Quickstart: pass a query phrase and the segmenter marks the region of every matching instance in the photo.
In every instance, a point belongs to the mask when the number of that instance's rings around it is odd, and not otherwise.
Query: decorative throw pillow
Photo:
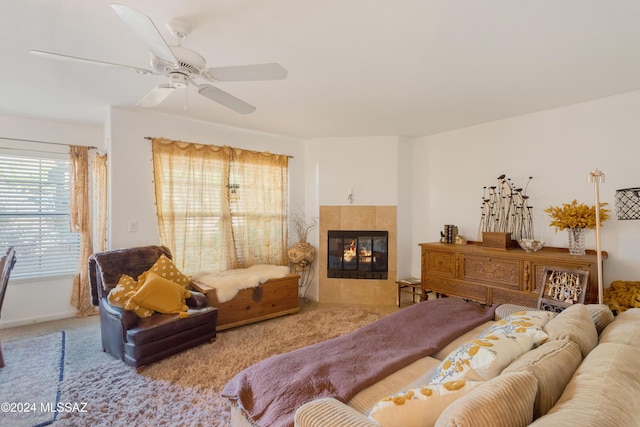
[[[554,340],[546,343],[522,355],[503,370],[502,375],[512,372],[529,371],[536,377],[538,390],[535,401],[533,414],[534,420],[547,413],[557,402],[582,360],[581,352],[576,343],[569,340]]]
[[[487,335],[483,338],[474,339],[458,348],[445,358],[437,368],[430,382],[437,384],[460,379],[480,381],[488,380],[500,374],[503,369],[519,356],[533,347],[533,337],[527,334],[501,335]]]
[[[612,322],[614,321],[614,316],[611,310],[607,305],[603,304],[587,304],[586,306],[590,313],[595,324],[598,335]]]
[[[368,416],[383,427],[401,426],[406,427],[429,427],[433,426],[443,410],[457,399],[465,395],[482,383],[474,381],[457,380],[438,384],[431,384],[401,392],[385,398],[377,402]]]
[[[124,308],[130,300],[133,295],[137,292],[139,285],[132,277],[123,274],[120,278],[117,284],[109,293],[107,297],[108,300],[111,305]],[[140,318],[150,317],[154,311],[142,306],[136,305],[131,310]]]
[[[442,413],[434,426],[438,427],[459,426],[490,427],[523,427],[531,424],[533,413],[532,409],[537,390],[536,379],[530,372],[515,372],[504,374],[484,383],[450,405]]]
[[[534,340],[534,345],[537,346],[548,340],[548,335],[544,332],[543,327],[546,324],[553,318],[554,313],[546,311],[520,311],[522,312],[513,313],[497,322],[486,330],[480,337],[481,338],[490,335],[504,334],[509,335],[524,333],[531,335]]]
[[[152,272],[148,272],[143,283],[124,308],[133,309],[137,306],[145,307],[158,312],[167,314],[180,313],[182,317],[186,317],[188,309],[185,299],[191,296],[190,292],[183,287]]]
[[[191,281],[190,277],[182,273],[166,255],[163,253],[153,266],[139,276],[138,277],[138,282],[144,282],[147,274],[151,272],[155,273],[163,278],[167,279],[184,287],[187,287]]]
[[[632,308],[623,312],[616,316],[615,321],[610,324],[601,332],[599,342],[602,343],[611,342],[625,344],[640,349],[640,308]]]
[[[589,311],[584,304],[573,304],[558,314],[544,326],[544,330],[549,336],[549,340],[568,339],[577,343],[580,349],[584,359],[589,353],[598,343],[598,335],[594,321]]]
[[[120,278],[116,286],[111,289],[107,297],[110,304],[116,306],[123,307],[128,299],[134,294],[137,289],[137,282],[131,277],[127,275],[123,274]]]

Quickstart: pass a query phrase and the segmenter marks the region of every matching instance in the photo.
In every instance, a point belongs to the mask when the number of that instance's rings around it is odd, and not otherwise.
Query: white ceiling
[[[158,0],[120,0],[150,17],[169,43],[174,41],[164,24],[175,17],[188,21],[195,29],[182,44],[207,58],[207,67],[276,62],[288,69],[287,80],[219,83],[215,85],[257,107],[252,115],[240,115],[198,95],[193,88],[177,91],[154,110],[243,128],[298,137],[393,135],[420,136],[640,89],[640,1],[634,0]],[[46,59],[29,54],[35,49],[150,69],[148,52],[117,16],[107,0],[0,0],[0,31],[2,59],[0,63],[0,112],[63,120],[102,123],[109,105],[130,108],[152,88],[166,82],[164,77],[138,74],[128,70]]]

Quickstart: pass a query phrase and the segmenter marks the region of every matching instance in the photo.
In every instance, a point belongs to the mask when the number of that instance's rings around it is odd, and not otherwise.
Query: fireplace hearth
[[[359,230],[328,230],[328,251],[327,278],[372,279],[387,279],[388,273],[388,231]]]

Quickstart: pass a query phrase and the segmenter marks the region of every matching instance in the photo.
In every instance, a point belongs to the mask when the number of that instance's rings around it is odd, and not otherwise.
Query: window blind
[[[0,247],[14,246],[16,253],[17,261],[11,278],[20,278],[69,274],[75,273],[79,256],[80,244],[79,234],[70,231],[69,198],[69,188],[70,176],[68,155],[55,153],[23,152],[16,154],[0,151]]]

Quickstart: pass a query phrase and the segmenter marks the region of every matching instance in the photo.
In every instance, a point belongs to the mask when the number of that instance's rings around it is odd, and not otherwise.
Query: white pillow
[[[474,339],[455,350],[441,362],[437,368],[430,382],[435,384],[439,384],[449,381],[461,379],[473,381],[486,381],[500,374],[505,367],[518,357],[533,348],[533,339],[532,335],[519,333],[512,335],[499,334],[495,335],[487,335],[483,338]]]
[[[406,427],[432,427],[444,409],[457,399],[465,395],[481,384],[481,382],[459,380],[438,384],[431,384],[392,395],[381,400],[375,405],[368,416],[383,427],[401,426]]]
[[[521,311],[510,315],[498,321],[479,336],[482,338],[488,335],[506,334],[509,335],[524,333],[534,336],[534,345],[537,346],[547,341],[549,337],[546,332],[542,328],[554,317],[554,313],[546,311]]]

